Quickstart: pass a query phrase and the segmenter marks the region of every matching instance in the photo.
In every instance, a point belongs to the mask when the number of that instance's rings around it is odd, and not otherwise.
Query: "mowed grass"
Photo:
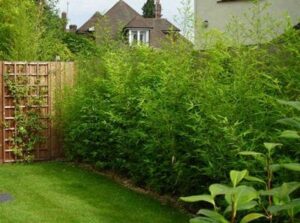
[[[0,203],[0,223],[69,223],[73,222],[84,223],[184,223],[189,221],[187,216],[146,196],[134,192],[117,184],[106,178],[96,174],[68,164],[55,162],[48,163],[37,163],[28,165],[22,164],[0,165],[0,192],[11,193],[15,200],[4,203]]]

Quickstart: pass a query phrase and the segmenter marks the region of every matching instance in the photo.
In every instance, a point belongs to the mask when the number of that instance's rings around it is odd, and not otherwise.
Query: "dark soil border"
[[[81,163],[73,162],[65,162],[70,164],[104,177],[111,180],[124,187],[127,188],[132,191],[145,195],[158,201],[163,205],[169,206],[174,208],[180,211],[181,213],[192,216],[192,215],[183,204],[183,203],[178,200],[180,199],[167,195],[162,195],[147,188],[138,187],[133,181],[113,171],[109,170],[100,170],[98,169],[94,166],[90,164]]]

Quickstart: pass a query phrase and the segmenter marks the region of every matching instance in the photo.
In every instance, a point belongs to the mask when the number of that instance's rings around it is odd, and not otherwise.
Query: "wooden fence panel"
[[[0,100],[1,98],[0,105],[0,136],[0,162],[3,163],[3,141],[4,143],[3,136],[4,127],[3,116],[3,71],[2,64],[0,61]]]
[[[62,91],[64,87],[73,84],[75,72],[74,67],[74,63],[48,62],[36,62],[32,63],[22,62],[0,62],[0,96],[1,100],[0,109],[0,122],[2,130],[0,133],[0,162],[14,162],[18,159],[13,150],[13,146],[14,138],[17,134],[16,119],[16,108],[22,109],[26,112],[33,109],[38,109],[41,114],[41,121],[46,127],[41,134],[46,139],[35,147],[34,152],[35,160],[49,160],[62,156],[61,125],[55,121],[54,116],[61,114],[56,108],[55,100],[62,101],[63,96]],[[7,81],[13,81],[22,87],[25,88],[27,93],[17,107],[16,102],[16,101],[9,89]],[[39,98],[39,102],[38,105],[32,105],[29,109],[28,104],[28,100],[34,100],[34,98]]]
[[[65,87],[71,86],[74,84],[75,72],[75,66],[73,62],[53,62],[49,64],[50,71],[51,99],[51,115],[56,117],[58,119],[52,119],[51,138],[51,149],[52,155],[51,153],[52,158],[62,157],[63,155],[62,128],[64,127],[56,120],[59,120],[61,115],[60,111],[57,107],[56,102],[63,103],[64,96],[63,91]]]

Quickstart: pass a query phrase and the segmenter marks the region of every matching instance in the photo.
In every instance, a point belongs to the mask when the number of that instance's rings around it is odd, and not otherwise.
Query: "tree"
[[[143,16],[146,18],[154,18],[155,16],[155,4],[154,0],[147,0],[147,1],[144,5],[142,9],[143,11]]]
[[[63,60],[67,60],[71,58],[72,54],[62,40],[64,35],[62,27],[62,21],[57,14],[55,6],[57,0],[25,0],[21,1],[17,0],[0,0],[0,60],[20,60],[24,61],[43,60],[49,61],[53,60],[57,55]]]

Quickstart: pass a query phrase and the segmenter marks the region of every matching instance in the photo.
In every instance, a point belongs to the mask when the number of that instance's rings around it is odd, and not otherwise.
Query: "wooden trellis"
[[[13,96],[9,90],[7,82],[12,81],[18,83],[19,87],[26,88],[26,95],[24,95],[24,99],[18,106],[26,112],[28,100],[34,100],[34,98],[39,98],[40,102],[36,105],[31,105],[31,109],[38,109],[40,113],[40,120],[44,128],[41,134],[44,140],[36,145],[33,154],[36,160],[48,160],[62,156],[62,146],[60,142],[59,129],[56,128],[51,118],[55,114],[54,103],[58,91],[62,90],[65,85],[73,85],[74,73],[74,63],[46,62],[36,62],[32,63],[22,62],[0,62],[0,98],[2,99],[0,105],[0,122],[1,126],[0,137],[0,161],[5,163],[18,161],[13,149],[13,145],[14,137],[16,137],[16,119],[15,115],[16,111],[16,102]]]

